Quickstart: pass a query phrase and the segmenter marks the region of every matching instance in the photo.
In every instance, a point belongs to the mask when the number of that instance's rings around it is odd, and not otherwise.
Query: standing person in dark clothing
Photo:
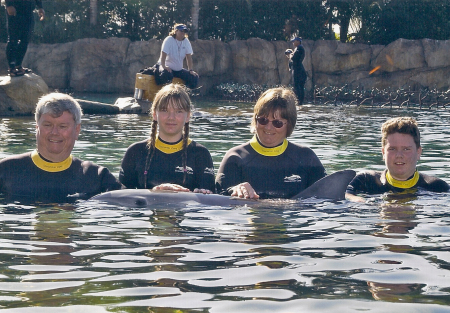
[[[22,62],[26,53],[30,37],[34,27],[34,17],[33,12],[36,6],[38,8],[38,12],[41,22],[45,16],[45,12],[42,6],[42,0],[6,0],[7,24],[8,39],[6,47],[6,55],[9,68],[8,72],[11,77],[21,76],[32,71],[22,67]]]
[[[304,86],[306,82],[307,78],[307,74],[305,69],[302,63],[305,57],[305,50],[302,44],[302,38],[296,37],[291,40],[295,48],[294,52],[289,55],[290,58],[289,63],[289,67],[292,72],[294,87],[294,91],[297,97],[299,103],[297,104],[302,105],[304,100]]]

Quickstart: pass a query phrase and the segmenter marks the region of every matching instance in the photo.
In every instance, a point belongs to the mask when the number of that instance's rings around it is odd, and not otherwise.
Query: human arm
[[[161,190],[170,191],[189,192],[191,191],[189,189],[177,184],[169,183],[163,183],[152,188],[152,190],[156,191]]]
[[[237,152],[236,147],[227,152],[220,165],[216,178],[216,188],[218,193],[224,195],[229,195],[244,198],[249,198],[258,199],[259,196],[249,182],[245,182],[242,176],[242,159],[240,153]]]
[[[167,70],[168,72],[172,72],[172,70],[165,64],[167,56],[167,55],[168,54],[163,51],[161,51],[160,60],[161,61],[160,64],[160,71],[162,72],[163,70]]]
[[[211,155],[207,148],[202,145],[197,143],[194,140],[189,146],[188,154],[192,154],[194,163],[194,179],[193,184],[191,187],[195,193],[199,193],[210,194],[215,192],[215,176],[214,167]]]
[[[248,199],[259,199],[259,196],[253,188],[250,183],[246,182],[237,185],[229,188],[232,191],[231,196]]]
[[[191,72],[196,72],[193,69],[193,63],[192,54],[186,54],[186,61],[188,69]]]
[[[366,193],[374,188],[370,188],[369,182],[375,182],[375,185],[381,185],[381,182],[379,182],[379,179],[375,179],[375,172],[371,171],[369,172],[361,172],[356,175],[349,184],[346,189],[345,198],[350,201],[357,202],[362,202],[363,204],[367,200],[363,197],[357,195],[361,193]]]
[[[359,202],[363,203],[367,201],[363,198],[364,197],[354,195],[350,193],[345,192],[347,193],[345,193],[345,198],[350,201],[355,202]]]
[[[139,166],[138,163],[139,159],[145,158],[145,151],[142,151],[142,144],[138,145],[139,144],[132,144],[126,151],[121,163],[121,167],[119,173],[119,181],[127,188],[141,188],[139,181],[139,174],[137,170]]]

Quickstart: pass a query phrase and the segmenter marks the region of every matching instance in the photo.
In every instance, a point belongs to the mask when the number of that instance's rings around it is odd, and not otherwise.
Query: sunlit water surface
[[[124,208],[87,203],[56,206],[24,206],[16,204],[0,205],[0,307],[6,312],[320,312],[361,312],[446,312],[450,311],[450,231],[449,194],[423,194],[418,197],[397,198],[375,197],[365,204],[356,204],[345,201],[335,203],[311,200],[305,203],[285,202],[256,207],[161,206],[150,209]],[[358,108],[345,106],[306,106],[299,110],[297,126],[290,140],[313,148],[329,173],[346,168],[379,170],[384,168],[380,151],[380,126],[388,117],[406,115],[416,117],[420,123],[424,151],[418,169],[450,182],[450,114],[448,109],[429,111]],[[149,117],[134,115],[99,116],[92,115],[83,117],[82,133],[72,154],[108,167],[117,176],[123,153],[130,144],[147,137],[150,126]],[[204,102],[196,100],[197,109],[191,123],[193,139],[205,145],[212,153],[216,170],[227,149],[250,139],[249,126],[252,103]],[[35,144],[33,119],[27,118],[0,118],[0,157],[32,150]]]

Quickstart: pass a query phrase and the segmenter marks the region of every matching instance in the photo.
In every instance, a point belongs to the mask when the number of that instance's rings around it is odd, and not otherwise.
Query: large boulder
[[[55,89],[67,89],[70,85],[70,75],[71,71],[70,64],[70,60],[73,43],[67,43],[65,44],[42,44],[38,45],[34,44],[30,44],[28,47],[27,53],[24,60],[24,66],[31,68],[34,72],[43,78],[48,85]]]
[[[4,116],[25,115],[30,115],[34,113],[36,104],[38,102],[39,98],[48,93],[48,86],[41,77],[35,74],[26,74],[26,75],[18,77],[0,76],[0,115]]]
[[[233,41],[229,43],[231,47],[233,62],[233,80],[240,83],[249,84],[276,85],[280,83],[277,67],[277,61],[275,47],[272,43],[258,38],[251,38],[245,41]]]
[[[386,72],[392,72],[409,70],[426,67],[424,53],[424,49],[420,41],[414,40],[398,39],[385,47],[379,54],[372,64],[373,67],[380,66],[380,70]]]
[[[450,66],[450,59],[449,55],[450,47],[450,40],[438,41],[440,40],[422,39],[422,43],[424,50],[425,61],[428,67],[433,68],[442,67],[446,67]]]
[[[123,65],[127,51],[131,41],[125,38],[109,38],[107,39],[81,39],[74,42],[71,57],[71,68],[70,87],[78,91],[103,92],[121,92],[125,80],[131,79],[123,76]]]
[[[320,40],[315,43],[311,52],[312,58],[312,64],[315,72],[335,74],[343,73],[355,70],[361,70],[368,69],[372,54],[372,50],[369,45],[359,44],[345,44],[338,41]]]

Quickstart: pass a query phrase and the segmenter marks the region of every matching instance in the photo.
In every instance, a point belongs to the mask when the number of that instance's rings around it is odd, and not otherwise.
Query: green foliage
[[[313,40],[339,38],[342,42],[349,41],[376,44],[387,44],[399,38],[412,39],[428,38],[442,40],[450,39],[450,2],[438,0],[257,0],[200,0],[198,35],[199,39],[219,39],[226,42],[237,39],[244,40],[255,36],[267,40],[287,40],[294,35]],[[43,0],[47,18],[42,22],[37,21],[32,41],[36,43],[61,43],[89,37],[95,38],[126,37],[133,41],[148,40],[153,38],[162,39],[167,35],[174,24],[181,22],[190,25],[191,18],[192,0],[98,0],[98,9],[97,24],[93,26],[90,22],[90,0]],[[359,21],[360,28],[350,34],[349,24],[353,21]],[[0,29],[6,30],[6,21],[5,14],[0,14]],[[331,25],[340,25],[340,34],[334,34]],[[6,42],[6,31],[0,31],[0,40]]]

